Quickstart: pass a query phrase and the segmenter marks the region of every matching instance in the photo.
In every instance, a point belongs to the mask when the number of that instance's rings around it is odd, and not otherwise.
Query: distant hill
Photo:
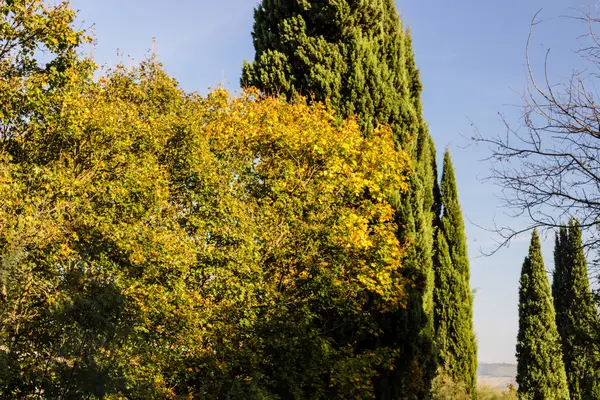
[[[517,364],[495,363],[479,363],[477,373],[478,383],[494,387],[503,388],[507,387],[511,384],[516,386]]]

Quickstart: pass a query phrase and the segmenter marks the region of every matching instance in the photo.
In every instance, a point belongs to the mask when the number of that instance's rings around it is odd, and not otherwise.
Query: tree
[[[588,271],[583,246],[581,230],[578,223],[572,220],[568,228],[562,227],[556,237],[555,258],[555,266],[552,290],[554,298],[557,325],[562,341],[563,356],[571,398],[576,399],[594,399],[600,397],[600,345],[597,337],[600,331],[600,322],[597,309],[593,300],[589,282]]]
[[[246,257],[253,257],[244,267],[246,277],[241,276],[235,254],[224,253],[230,273],[218,264],[205,271],[207,276],[220,275],[226,280],[201,291],[210,293],[210,303],[216,305],[218,329],[208,333],[219,346],[195,360],[190,360],[186,366],[203,371],[193,380],[206,386],[197,388],[195,394],[201,397],[208,386],[216,399],[236,394],[239,398],[372,398],[378,369],[391,367],[398,350],[392,347],[363,347],[364,338],[383,334],[379,321],[372,315],[392,313],[405,306],[404,277],[401,264],[403,248],[397,239],[391,200],[395,188],[407,189],[407,156],[395,150],[389,129],[376,130],[367,140],[354,120],[339,123],[322,105],[290,104],[269,97],[255,103],[253,92],[240,99],[232,99],[222,92],[213,95],[201,108],[203,134],[189,134],[187,141],[210,143],[218,171],[227,171],[227,177],[219,187],[227,194],[230,181],[242,203],[235,218],[243,221],[238,229],[234,219],[219,230],[227,232],[250,226]],[[190,200],[192,204],[206,196],[210,199],[215,190],[203,190]],[[235,293],[221,301],[222,293]],[[204,223],[201,213],[194,221]],[[192,158],[189,166],[197,168]]]
[[[152,60],[130,69],[119,66],[97,79],[82,73],[47,99],[59,106],[54,113],[22,120],[26,139],[14,135],[0,154],[0,196],[0,252],[3,301],[0,305],[0,397],[149,398],[372,398],[377,368],[389,367],[398,350],[388,347],[362,348],[363,337],[382,334],[370,312],[392,313],[406,305],[406,279],[402,272],[403,246],[398,242],[391,198],[408,188],[408,158],[395,148],[389,128],[376,129],[367,141],[355,120],[338,121],[324,106],[293,105],[248,93],[236,100],[220,90],[205,98],[185,93]]]
[[[393,0],[359,2],[346,0],[337,2],[264,0],[255,11],[253,36],[256,53],[253,63],[245,63],[241,80],[242,86],[254,86],[264,93],[283,96],[289,100],[301,97],[330,104],[339,117],[356,116],[367,136],[377,125],[390,125],[397,146],[411,155],[411,180],[409,193],[399,197],[396,208],[400,239],[411,245],[404,261],[406,277],[417,285],[407,288],[410,294],[407,309],[392,315],[380,315],[385,334],[378,338],[370,338],[370,342],[398,348],[400,356],[393,371],[381,370],[381,398],[395,398],[403,396],[425,397],[436,368],[436,360],[433,344],[433,243],[440,209],[434,145],[422,116],[420,95],[422,89],[414,58],[410,34],[401,26]]]
[[[41,90],[27,84],[26,103],[36,107],[15,110],[0,157],[4,174],[1,192],[5,193],[0,221],[0,255],[4,294],[0,310],[4,323],[0,329],[0,396],[8,398],[102,398],[131,390],[141,397],[168,397],[169,389],[162,383],[162,362],[168,364],[177,356],[168,349],[191,318],[189,293],[181,294],[182,276],[190,268],[195,255],[191,241],[177,223],[177,211],[168,197],[170,183],[160,158],[171,112],[176,110],[181,94],[164,75],[154,74],[147,65],[138,71],[137,80],[127,79],[122,69],[98,81],[94,80],[92,63],[75,58],[64,71],[56,72],[61,79],[60,86],[49,91],[46,82],[40,81]],[[44,12],[41,2],[28,2],[22,10]],[[75,16],[68,8],[58,8],[67,15]],[[18,67],[24,58],[17,58],[15,62]]]
[[[436,339],[442,357],[441,370],[443,375],[457,383],[464,385],[471,396],[476,397],[477,348],[473,325],[473,300],[470,288],[470,271],[463,217],[459,203],[455,177],[449,151],[445,150],[441,190],[444,208],[441,220],[441,227],[437,234],[437,255],[435,275],[434,304],[434,320],[436,331]]]
[[[3,100],[0,109],[0,144],[5,149],[10,139],[24,135],[30,118],[34,118],[56,106],[51,95],[75,79],[78,73],[84,75],[92,68],[89,60],[79,58],[77,52],[81,44],[91,40],[84,32],[73,29],[71,25],[75,18],[75,13],[68,6],[68,2],[64,1],[53,4],[40,0],[0,0],[0,23],[2,27],[0,31],[0,96]]]
[[[244,64],[241,81],[243,86],[253,86],[269,94],[280,94],[289,99],[299,96],[305,96],[314,101],[329,101],[340,116],[356,115],[364,130],[368,132],[381,124],[389,125],[396,136],[402,138],[397,142],[406,144],[411,136],[416,138],[418,130],[418,116],[410,101],[411,91],[418,88],[418,84],[410,82],[407,67],[408,58],[411,49],[397,15],[393,1],[368,1],[360,3],[349,1],[326,3],[311,1],[291,2],[283,0],[264,0],[255,11],[255,21],[252,35],[256,54],[253,62]]]
[[[542,258],[540,241],[537,231],[533,230],[529,253],[523,264],[520,281],[519,300],[519,328],[516,353],[518,363],[517,378],[519,398],[535,400],[540,399],[550,399],[563,400],[570,399],[559,337],[555,320],[555,314],[548,279]]]
[[[105,72],[78,55],[84,35],[70,28],[76,14],[64,3],[0,0],[3,22],[0,39],[9,51],[1,57],[0,189],[0,398],[181,398],[280,399],[373,398],[378,390],[380,371],[393,369],[400,350],[385,340],[373,346],[372,338],[384,337],[385,319],[408,307],[410,282],[403,266],[405,246],[397,237],[395,201],[409,191],[410,159],[405,151],[397,149],[391,129],[380,125],[365,135],[355,118],[339,119],[323,104],[290,103],[251,91],[235,99],[220,89],[205,97],[183,92],[154,59],[133,68],[118,66]],[[45,49],[48,65],[37,59]]]
[[[516,127],[506,120],[506,133],[495,137],[487,137],[476,133],[474,141],[489,146],[491,152],[490,159],[494,164],[489,178],[504,189],[504,204],[514,211],[514,216],[525,216],[531,221],[525,228],[516,230],[510,227],[499,227],[503,245],[520,233],[536,228],[559,229],[566,220],[574,218],[580,221],[581,229],[587,233],[584,245],[595,247],[599,242],[597,224],[600,217],[600,162],[598,140],[600,129],[598,122],[598,102],[596,88],[599,75],[594,72],[600,62],[600,42],[596,31],[599,19],[587,12],[572,18],[585,23],[585,34],[577,38],[580,48],[577,52],[590,67],[575,71],[568,82],[556,84],[548,74],[550,59],[550,49],[546,54],[542,78],[535,73],[529,50],[533,36],[534,26],[540,23],[537,13],[532,21],[527,46],[528,86],[523,97],[522,115],[523,127]]]

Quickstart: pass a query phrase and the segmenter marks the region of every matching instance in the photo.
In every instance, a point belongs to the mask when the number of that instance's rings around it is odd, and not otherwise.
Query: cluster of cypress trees
[[[561,337],[563,356],[569,390],[572,399],[595,399],[600,398],[600,346],[598,335],[600,328],[600,322],[597,309],[594,303],[590,287],[587,264],[582,243],[582,232],[579,223],[572,220],[568,227],[562,227],[556,237],[555,256],[555,266],[552,289],[558,331]]]
[[[600,399],[600,345],[598,334],[600,330],[600,322],[591,292],[586,261],[582,243],[582,232],[578,222],[571,220],[568,227],[564,225],[556,235],[554,256],[555,266],[551,289],[542,258],[539,235],[534,231],[528,255],[523,265],[519,298],[519,330],[517,347],[519,395],[524,399]]]
[[[382,333],[364,339],[365,348],[384,346],[397,349],[399,354],[392,369],[383,369],[376,384],[378,399],[423,398],[428,394],[433,379],[440,371],[468,387],[473,396],[476,383],[476,346],[472,320],[472,297],[469,281],[469,266],[463,222],[450,155],[446,151],[441,191],[438,184],[435,147],[422,114],[421,97],[422,87],[414,56],[410,32],[402,26],[393,0],[343,0],[332,2],[305,0],[263,0],[256,10],[253,37],[256,52],[254,61],[244,64],[241,81],[242,86],[254,86],[265,94],[285,96],[288,100],[303,99],[326,102],[334,109],[339,117],[355,116],[366,134],[379,125],[390,125],[397,145],[411,156],[412,170],[409,194],[398,197],[395,202],[399,238],[410,246],[404,261],[404,272],[412,283],[407,288],[409,299],[406,308],[393,313],[380,312],[375,315]]]

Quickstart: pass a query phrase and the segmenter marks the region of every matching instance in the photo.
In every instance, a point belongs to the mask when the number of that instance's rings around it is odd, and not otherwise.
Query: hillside
[[[489,386],[503,388],[507,387],[511,384],[516,386],[516,380],[517,368],[516,364],[494,363],[479,363],[477,374],[479,385],[484,384]]]

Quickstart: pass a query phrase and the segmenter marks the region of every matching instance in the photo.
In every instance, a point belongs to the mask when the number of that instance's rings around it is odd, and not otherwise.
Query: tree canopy
[[[13,50],[0,58],[2,108],[0,114],[0,298],[0,397],[137,398],[372,398],[377,370],[391,364],[396,348],[365,348],[362,338],[381,334],[383,328],[370,312],[393,313],[407,305],[405,287],[410,285],[403,273],[404,245],[397,239],[392,200],[408,189],[408,156],[396,150],[389,128],[374,129],[367,141],[355,119],[338,120],[325,105],[291,104],[249,92],[235,99],[220,89],[205,97],[183,92],[153,59],[135,67],[98,71],[93,62],[79,56],[76,48],[86,37],[70,28],[75,14],[63,3],[3,1],[4,18],[14,18],[14,38],[4,35]],[[39,58],[42,46],[54,55],[45,65]]]
[[[419,117],[410,99],[413,91],[420,92],[420,83],[412,82],[407,66],[412,49],[401,24],[393,0],[359,2],[350,0],[326,3],[315,1],[292,2],[283,0],[263,0],[256,9],[253,37],[256,54],[253,62],[244,64],[241,83],[245,86],[253,86],[270,94],[280,94],[289,99],[299,96],[322,102],[329,101],[335,110],[342,116],[356,115],[364,130],[369,131],[381,124],[390,125],[395,135],[400,136],[398,143],[407,144],[411,135],[416,137]]]

